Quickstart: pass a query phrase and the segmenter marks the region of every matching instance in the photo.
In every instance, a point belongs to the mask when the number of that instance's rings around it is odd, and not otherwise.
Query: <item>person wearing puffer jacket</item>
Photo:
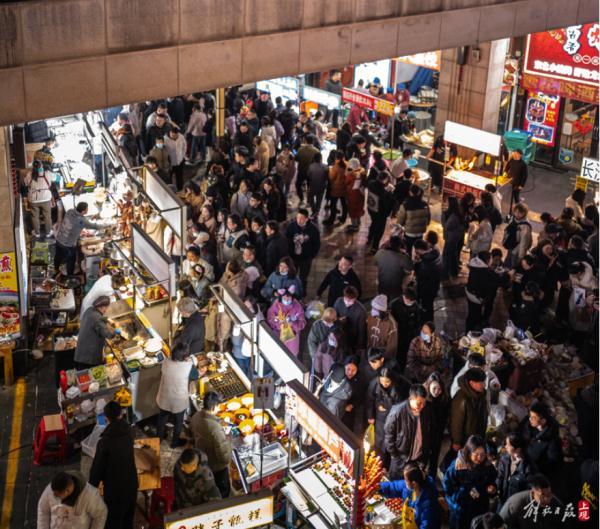
[[[44,490],[38,502],[37,515],[37,529],[104,529],[107,517],[107,508],[98,490],[93,486],[87,483],[84,477],[79,471],[59,472]]]
[[[409,190],[409,195],[400,207],[398,214],[398,223],[404,227],[407,246],[407,252],[411,253],[414,241],[418,239],[422,239],[431,220],[431,214],[428,204],[422,199],[423,191],[417,184],[412,184]]]
[[[400,498],[404,500],[402,507],[402,517],[404,521],[404,527],[415,527],[419,529],[441,529],[441,510],[438,500],[438,492],[432,477],[426,476],[418,465],[410,463],[404,467],[403,475],[404,479],[394,481],[380,482],[380,494],[387,498]]]
[[[296,268],[293,261],[290,257],[283,257],[279,262],[277,270],[270,274],[260,293],[263,298],[269,301],[273,301],[278,291],[282,290],[294,289],[294,295],[300,300],[303,296],[302,282],[297,275]]]

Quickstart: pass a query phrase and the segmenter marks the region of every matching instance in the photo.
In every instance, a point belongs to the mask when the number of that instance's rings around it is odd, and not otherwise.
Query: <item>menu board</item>
[[[532,135],[532,141],[548,146],[553,146],[555,142],[556,132],[560,103],[560,96],[547,95],[539,92],[529,92],[526,107],[524,119],[524,129]]]
[[[359,448],[359,443],[352,445],[344,434],[345,426],[339,421],[335,428],[333,423],[337,420],[317,399],[314,395],[296,381],[293,381],[286,386],[286,413],[294,417],[297,422],[332,459],[342,465],[350,475],[354,475],[354,465]]]

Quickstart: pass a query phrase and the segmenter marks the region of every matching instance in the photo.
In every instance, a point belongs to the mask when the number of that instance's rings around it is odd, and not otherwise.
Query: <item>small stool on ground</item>
[[[34,451],[34,456],[33,460],[34,464],[39,466],[43,464],[44,458],[49,457],[57,458],[58,462],[65,463],[67,456],[67,429],[64,417],[60,414],[54,415],[47,415],[42,418],[36,429],[35,434],[33,447]],[[58,445],[56,449],[51,450],[47,450],[47,443],[51,440],[55,440]]]
[[[149,517],[149,523],[151,528],[163,526],[163,519],[164,515],[172,512],[175,498],[174,493],[174,481],[172,477],[163,477],[161,480],[161,488],[153,490],[152,494]]]

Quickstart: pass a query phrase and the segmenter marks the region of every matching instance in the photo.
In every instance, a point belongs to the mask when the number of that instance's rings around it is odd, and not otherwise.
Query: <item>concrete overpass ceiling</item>
[[[327,68],[438,49],[445,49],[576,24],[598,21],[598,0],[55,0],[11,3],[0,5],[0,125],[89,110],[135,101],[155,98],[276,77],[323,70]]]

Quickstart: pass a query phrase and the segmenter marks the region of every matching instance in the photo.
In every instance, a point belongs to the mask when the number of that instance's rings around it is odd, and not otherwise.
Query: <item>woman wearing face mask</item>
[[[43,164],[37,161],[34,161],[31,172],[25,177],[24,184],[27,188],[27,198],[32,211],[33,237],[40,237],[41,233],[40,228],[40,213],[43,219],[47,238],[52,236],[52,229],[51,210],[52,206],[51,177],[51,173],[45,170]]]
[[[282,289],[277,292],[279,297],[273,303],[267,312],[267,321],[270,327],[279,335],[281,340],[294,356],[298,356],[300,343],[300,333],[306,324],[303,307],[294,297],[295,289],[291,287],[286,290]]]
[[[395,375],[392,369],[385,367],[380,368],[375,378],[370,383],[367,392],[367,419],[369,424],[373,424],[375,428],[375,449],[382,459],[383,464],[385,468],[389,468],[390,457],[385,448],[385,434],[384,429],[385,421],[392,407],[403,400],[397,385]]]
[[[445,429],[448,422],[449,414],[449,404],[450,400],[441,377],[437,372],[430,374],[424,384],[427,394],[428,405],[432,414],[432,423],[430,435],[430,443],[429,472],[432,477],[436,477],[441,447]]]
[[[334,327],[329,330],[326,338],[319,345],[316,350],[313,362],[313,371],[316,377],[320,379],[327,377],[331,369],[334,364],[342,362],[348,351],[346,346],[345,339],[343,332],[340,328]]]
[[[488,511],[490,498],[496,494],[496,471],[492,464],[488,462],[485,449],[485,442],[483,438],[477,435],[472,435],[467,441],[463,449],[459,451],[456,459],[451,463],[446,472],[442,482],[450,514],[449,529],[468,529],[472,520],[476,517]]]
[[[314,322],[310,329],[307,340],[308,351],[311,358],[313,360],[317,349],[322,342],[326,341],[330,332],[336,323],[337,317],[336,311],[332,307],[328,307],[324,310],[320,319]]]
[[[429,375],[435,371],[441,372],[443,367],[442,364],[444,359],[441,339],[435,332],[435,326],[433,322],[426,322],[422,327],[419,335],[411,341],[408,352],[406,370],[405,371],[407,378],[423,383]]]
[[[512,432],[506,437],[505,444],[505,452],[498,460],[496,485],[498,492],[498,513],[509,497],[516,493],[524,491],[529,489],[528,482],[529,478],[539,471],[527,454],[527,444],[523,437],[517,432]]]
[[[297,276],[296,268],[291,258],[287,257],[283,257],[280,261],[276,271],[270,274],[265,284],[261,290],[261,296],[267,300],[272,301],[275,299],[276,292],[281,289],[286,290],[293,286],[295,295],[300,299],[303,293],[301,280]]]
[[[380,294],[371,300],[371,310],[367,318],[367,333],[368,339],[367,348],[375,347],[383,349],[385,353],[384,355],[386,359],[395,359],[397,355],[398,345],[398,326],[396,321],[392,315],[388,312],[388,302],[386,294]]]

